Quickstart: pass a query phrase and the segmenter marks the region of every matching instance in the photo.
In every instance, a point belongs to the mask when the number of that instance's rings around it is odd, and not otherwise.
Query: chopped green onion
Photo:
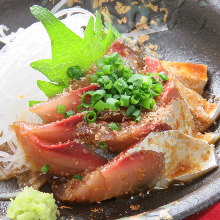
[[[97,75],[90,75],[90,79],[91,83],[97,83],[98,77]]]
[[[108,125],[109,129],[112,130],[121,130],[121,126],[116,123],[112,123]]]
[[[85,76],[85,75],[84,73],[78,65],[74,66],[72,66],[67,69],[67,73],[68,77],[72,78],[70,79],[75,79],[79,80],[81,78]]]
[[[95,111],[87,111],[87,112],[84,117],[84,118],[87,123],[91,123],[96,121],[97,117],[97,113],[96,115]]]
[[[122,62],[121,58],[118,53],[111,53],[113,54],[109,54],[111,55],[109,56],[111,60],[112,64],[118,61],[119,62],[121,63]]]
[[[84,105],[80,105],[76,107],[77,112],[82,112],[86,111],[86,109]]]
[[[112,94],[106,94],[104,97],[104,101],[107,101],[108,98],[112,98]]]
[[[66,106],[62,105],[58,105],[57,108],[57,113],[65,114],[66,110]]]
[[[103,70],[104,74],[111,74],[114,69],[112,65],[103,65],[102,68],[102,72]]]
[[[125,65],[122,70],[122,75],[125,80],[128,80],[133,74],[133,73],[129,67],[125,67]]]
[[[139,116],[135,118],[135,122],[139,122],[141,120],[141,116],[139,114]]]
[[[118,53],[113,53],[109,55],[105,55],[101,58],[96,61],[96,64],[98,68],[95,75],[90,76],[91,82],[98,83],[100,86],[102,88],[96,91],[92,91],[88,92],[82,96],[82,106],[77,107],[83,107],[83,112],[87,107],[96,111],[90,111],[84,116],[86,121],[90,123],[96,120],[96,112],[99,113],[106,109],[110,110],[115,111],[119,109],[119,107],[125,107],[126,115],[134,118],[136,122],[141,121],[141,112],[143,108],[150,110],[152,110],[156,103],[154,98],[162,93],[163,88],[162,81],[166,81],[168,78],[165,73],[152,73],[147,75],[139,74],[135,74],[129,67],[125,66],[121,58]],[[115,122],[109,126],[115,126]],[[89,94],[91,96],[89,101],[88,97]]]
[[[104,72],[100,70],[95,73],[99,76],[104,75]]]
[[[70,111],[65,112],[65,116],[64,114],[65,118],[68,118],[76,114],[75,113],[73,110],[68,110]]]
[[[136,110],[136,108],[132,105],[130,105],[126,111],[125,114],[128,116],[132,116],[132,115]]]
[[[116,88],[112,88],[110,92],[113,96],[114,95],[118,93],[117,89]]]
[[[82,105],[87,108],[91,106],[92,104],[92,98],[94,94],[94,91],[89,91],[83,94],[81,99],[82,101]]]
[[[142,80],[143,79],[142,87],[143,89],[146,88],[151,87],[151,86],[153,82],[152,77],[148,76],[144,75],[146,76],[143,76]]]
[[[109,77],[105,75],[103,76],[101,76],[101,77],[97,82],[99,85],[104,87],[104,89],[111,89],[113,84]]]
[[[138,103],[139,103],[140,99],[140,94],[136,94],[132,96],[131,96],[130,100],[131,104],[135,104],[134,105]]]
[[[100,68],[104,65],[104,58],[103,57],[96,60],[96,65],[99,69]]]
[[[100,89],[100,90],[95,91],[92,97],[92,103],[93,105],[97,102],[102,98],[105,96],[106,92],[104,89]]]
[[[143,81],[143,75],[139,74],[134,74],[126,81],[129,83],[133,83],[138,80]]]
[[[45,174],[48,173],[48,172],[50,168],[50,166],[46,164],[42,166],[44,167],[41,168],[41,172]]]
[[[108,144],[107,146],[106,142],[102,142],[104,141],[98,143],[99,148],[103,149],[101,150],[106,150],[108,148]]]
[[[152,88],[153,88],[156,95],[157,96],[162,93],[163,87],[162,83],[156,83],[158,84],[154,84]]]
[[[120,102],[120,106],[127,107],[129,107],[129,105],[130,101],[129,103],[130,96],[125,95],[121,95]]]
[[[108,98],[106,101],[107,107],[111,110],[117,110],[120,104],[120,102],[116,99],[112,98]]]
[[[116,94],[112,97],[115,99],[120,99],[121,96],[117,94]]]
[[[114,88],[116,88],[120,94],[122,94],[124,90],[128,87],[127,83],[125,82],[123,78],[119,78],[114,84]]]
[[[163,72],[159,73],[158,72],[158,76],[164,81],[167,81],[168,79],[167,75]]]
[[[33,107],[34,105],[42,102],[43,101],[28,101],[29,103],[29,107]]]
[[[82,178],[84,177],[79,174],[74,174],[73,177],[73,179],[80,180],[84,179]]]
[[[144,100],[142,104],[143,107],[149,110],[152,110],[154,106],[156,103],[156,101],[154,99],[150,98],[145,100]]]
[[[102,112],[105,108],[106,110],[106,103],[101,100],[100,100],[92,107],[99,112]]]
[[[132,113],[132,115],[135,119],[139,117],[141,112],[138,108],[136,111]]]

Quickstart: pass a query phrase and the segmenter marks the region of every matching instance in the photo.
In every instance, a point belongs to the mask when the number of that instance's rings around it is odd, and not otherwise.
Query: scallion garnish
[[[123,107],[129,107],[129,106],[130,100],[129,102],[130,96],[126,95],[121,95],[120,100],[120,105]]]
[[[76,79],[78,80],[85,76],[85,74],[77,64],[76,66],[72,66],[67,69],[67,73],[68,77],[70,77],[72,79]]]
[[[102,141],[103,142],[99,142],[98,144],[99,148],[102,148],[100,149],[104,150],[108,149],[108,147],[107,143]]]
[[[45,174],[48,173],[48,172],[50,168],[50,166],[46,164],[42,166],[44,167],[41,168],[41,172]]]
[[[91,123],[96,121],[97,117],[97,115],[95,111],[87,111],[87,112],[84,117],[84,118],[87,123]]]
[[[121,126],[119,124],[115,123],[110,123],[108,126],[110,130],[121,130]]]
[[[95,82],[100,85],[101,89],[87,93],[82,96],[82,105],[84,108],[88,108],[96,110],[99,113],[106,109],[110,110],[115,111],[122,107],[126,108],[126,115],[135,119],[135,121],[141,121],[141,113],[142,109],[152,110],[156,104],[156,102],[154,98],[162,93],[163,87],[162,82],[167,80],[168,78],[164,72],[158,73],[153,73],[144,75],[142,74],[134,74],[130,68],[124,65],[123,61],[117,52],[109,55],[105,55],[101,58],[96,61],[97,68],[96,75],[90,76],[91,82]],[[96,113],[89,113],[91,118]],[[90,95],[90,99],[86,98]],[[88,121],[90,124],[92,121]]]
[[[114,69],[112,65],[103,65],[102,68],[103,73],[106,74],[111,74]]]
[[[73,179],[80,180],[84,179],[82,178],[84,177],[79,174],[74,174],[73,177]]]
[[[84,105],[80,105],[76,107],[77,112],[82,112],[86,111],[86,107],[85,109]]]
[[[158,73],[159,77],[164,81],[167,81],[168,79],[168,78],[164,72],[160,72],[162,73]]]
[[[100,100],[92,107],[99,112],[102,112],[105,108],[106,110],[106,103],[101,100]]]
[[[124,79],[123,78],[119,78],[114,84],[114,86],[118,91],[121,95],[122,94],[128,86]]]
[[[64,118],[68,118],[76,114],[75,113],[73,110],[68,110],[70,111],[65,112],[64,116],[66,117]]]
[[[92,104],[92,98],[94,94],[94,91],[89,91],[83,94],[81,99],[82,101],[82,105],[87,108],[91,106]]]
[[[115,111],[113,110],[118,110],[120,104],[119,100],[118,100],[114,98],[108,98],[106,101],[107,106],[109,109]]]
[[[128,116],[132,116],[132,115],[136,110],[136,108],[132,105],[130,105],[126,111],[125,114]]]
[[[57,108],[57,113],[65,114],[66,110],[66,106],[62,105],[58,105]]]

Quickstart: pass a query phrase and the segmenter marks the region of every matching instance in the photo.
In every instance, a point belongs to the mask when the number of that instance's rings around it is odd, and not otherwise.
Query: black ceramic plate
[[[220,2],[217,0],[167,0],[163,1],[155,0],[151,2],[165,5],[169,12],[168,21],[169,30],[157,33],[151,35],[151,42],[159,46],[158,53],[161,54],[163,59],[174,61],[179,61],[201,63],[207,64],[209,68],[209,82],[206,88],[207,92],[220,97]],[[60,208],[61,215],[60,219],[113,219],[125,217],[139,219],[139,218],[150,219],[182,219],[209,206],[220,199],[220,170],[219,168],[195,181],[184,186],[174,186],[168,189],[141,195],[116,199],[112,199],[101,203],[80,205],[76,204],[66,207]],[[30,15],[29,6],[36,4],[42,4],[50,9],[53,7],[53,3],[43,0],[0,0],[0,23],[9,26],[11,31],[15,31],[19,27],[27,27],[36,20]],[[0,192],[9,191],[15,188],[15,181],[0,182]],[[0,204],[0,215],[4,213],[8,203],[2,201]],[[220,131],[220,125],[219,121],[210,129],[213,131]],[[87,7],[91,6],[91,1],[82,1],[82,6]],[[220,150],[217,146],[217,154],[220,158]]]

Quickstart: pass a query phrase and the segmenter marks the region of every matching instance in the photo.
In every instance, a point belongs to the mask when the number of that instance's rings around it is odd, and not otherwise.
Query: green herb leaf
[[[80,37],[69,29],[47,9],[40,6],[35,5],[30,8],[32,13],[37,19],[41,21],[47,31],[49,36],[51,40],[52,52],[52,59],[47,59],[41,60],[31,63],[31,67],[39,71],[47,77],[52,83],[50,84],[47,82],[42,81],[38,81],[38,85],[41,90],[49,97],[61,92],[69,86],[70,77],[66,73],[68,68],[71,66],[79,66],[82,70],[86,70],[99,58],[103,55],[111,44],[120,34],[110,25],[107,25],[105,28],[102,24],[101,16],[98,12],[95,19],[91,17],[84,33],[84,38]]]

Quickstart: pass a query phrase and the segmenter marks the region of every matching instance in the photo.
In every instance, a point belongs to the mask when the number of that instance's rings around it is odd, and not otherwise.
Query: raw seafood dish
[[[46,9],[39,6],[33,6],[30,11],[44,26],[51,40],[52,59],[32,60],[31,67],[45,76],[46,80],[37,80],[37,86],[46,96],[40,100],[29,100],[29,114],[39,116],[33,120],[28,120],[24,115],[3,129],[1,139],[0,164],[1,168],[0,179],[4,180],[16,177],[20,186],[30,186],[37,189],[49,181],[56,199],[65,202],[97,202],[149,189],[166,188],[177,182],[189,182],[217,167],[214,144],[219,138],[219,134],[205,131],[217,120],[220,110],[219,103],[208,102],[202,95],[208,79],[207,74],[207,66],[203,64],[185,63],[166,61],[147,56],[133,41],[124,37],[110,24],[103,25],[101,15],[91,16],[85,29],[83,37],[75,33]],[[45,56],[40,49],[37,57]],[[65,21],[72,20],[70,15]],[[11,133],[8,137],[8,126]],[[17,136],[10,135],[14,132]]]

